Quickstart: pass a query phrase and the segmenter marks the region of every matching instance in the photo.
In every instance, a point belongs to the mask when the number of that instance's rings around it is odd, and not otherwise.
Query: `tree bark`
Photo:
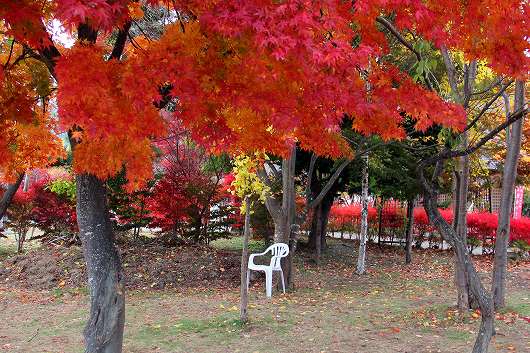
[[[84,331],[86,353],[122,353],[122,348],[125,312],[124,280],[119,253],[114,244],[114,238],[108,210],[105,184],[93,175],[87,174],[76,175],[76,189],[77,201],[76,210],[80,237],[82,242],[88,275],[88,285],[91,303],[89,320]],[[55,46],[52,44],[39,50],[41,58],[48,68],[52,76],[56,79],[55,68],[57,60],[61,55]],[[123,52],[131,23],[127,22],[118,33],[113,50],[109,59],[119,59]],[[82,42],[95,43],[99,32],[87,23],[80,23],[77,29],[78,41]],[[73,151],[76,144],[70,140]]]
[[[453,221],[452,225],[454,230],[457,231],[458,225],[460,205],[460,199],[461,199],[459,195],[460,189],[460,174],[458,170],[455,170],[453,174],[454,178],[453,179],[453,196],[452,194],[453,200]]]
[[[517,166],[519,158],[521,145],[523,118],[512,124],[511,130],[504,167],[501,199],[496,236],[494,262],[492,288],[493,297],[495,309],[497,310],[505,307],[506,287],[507,257],[510,229],[510,218],[513,202],[515,184],[517,173]],[[524,106],[524,81],[517,81],[516,85],[514,110],[516,111]]]
[[[21,229],[18,231],[17,242],[17,253],[20,254],[23,252],[23,248],[25,241],[28,229],[24,228],[25,229]]]
[[[290,252],[290,256],[286,259],[290,262],[288,266],[292,269],[293,269],[294,256],[296,253],[298,239],[300,231],[300,225],[298,224],[293,224],[291,227],[290,244],[289,242]],[[291,286],[290,288],[294,288],[294,284],[293,271],[291,271]]]
[[[2,197],[0,200],[0,220],[4,217],[11,202],[16,192],[20,186],[24,178],[25,173],[21,173],[14,184],[9,184]]]
[[[357,274],[365,274],[366,245],[368,232],[368,155],[365,155],[363,159],[364,159],[364,163],[362,171],[362,200],[361,221],[360,238],[358,259],[357,264],[357,268],[356,270]]]
[[[114,237],[108,211],[105,184],[93,175],[85,174],[76,175],[77,215],[79,228],[88,274],[88,286],[90,294],[90,316],[84,331],[86,353],[122,353],[122,348],[125,314],[125,299],[124,280],[119,253],[114,244]]]
[[[321,249],[324,250],[327,248],[327,240],[326,242],[327,229],[329,221],[329,217],[334,200],[334,194],[330,194],[329,197],[325,198],[322,203],[322,211],[321,209],[322,214],[321,237]]]
[[[456,186],[454,211],[454,229],[467,249],[467,198],[469,179],[469,157],[467,154],[459,158],[456,179]],[[463,92],[459,91],[456,69],[451,57],[450,53],[445,46],[441,46],[442,57],[445,65],[452,94],[454,95],[455,101],[463,105],[464,109],[467,109],[472,95],[477,73],[477,62],[473,61],[464,66],[464,83]],[[467,285],[466,274],[464,267],[459,258],[455,256],[455,284],[457,288],[457,306],[459,310],[465,310],[469,309],[471,302],[469,292],[470,290]],[[468,147],[468,137],[467,130],[464,130],[462,137],[462,146],[464,150]]]
[[[312,210],[311,228],[309,232],[308,243],[308,248],[314,250],[312,251],[316,252],[317,237],[318,231],[318,220],[320,216],[319,213],[319,206],[318,206]]]
[[[494,332],[494,318],[493,301],[490,294],[486,291],[474,266],[472,263],[470,255],[467,250],[467,246],[448,223],[442,217],[437,208],[436,197],[431,195],[425,191],[424,200],[424,206],[431,222],[438,230],[442,236],[453,248],[455,255],[463,266],[466,276],[467,283],[478,303],[481,313],[481,322],[479,330],[472,352],[475,353],[487,353],[489,344]]]
[[[382,226],[382,221],[383,209],[384,201],[382,197],[379,202],[377,207],[378,219],[378,245],[380,246],[382,245],[381,241],[382,231],[383,231]]]
[[[293,224],[295,224],[296,209],[295,196],[295,174],[296,152],[296,146],[293,145],[290,156],[282,160],[282,184],[283,188],[281,212],[282,216],[281,226],[282,230],[276,241],[277,241],[290,245],[292,236],[291,229]],[[287,288],[291,289],[294,283],[293,278],[292,257],[295,256],[291,248],[289,254],[282,262],[282,268],[284,275]]]
[[[320,242],[320,252],[326,249],[327,244],[326,241],[327,226],[329,221],[329,216],[332,205],[334,200],[333,193],[330,192],[313,210],[313,214],[311,228],[309,235],[308,243],[308,247],[316,252],[317,250],[317,242]],[[320,237],[320,240],[317,239]]]
[[[413,234],[414,212],[414,200],[410,198],[407,202],[407,217],[406,234],[405,239],[406,237],[405,253],[406,251],[405,262],[406,264],[410,264],[412,261],[412,252]]]
[[[320,263],[321,253],[322,249],[321,242],[322,238],[321,233],[322,235],[322,203],[321,203],[315,208],[314,215],[315,219],[314,221],[316,225],[315,226],[314,238],[315,240],[315,260],[318,266]]]
[[[241,270],[240,297],[241,295],[240,304],[240,321],[244,323],[248,322],[248,290],[247,285],[248,277],[248,267],[249,253],[248,246],[250,235],[250,203],[249,198],[247,195],[245,198],[245,221],[244,228],[243,245],[241,263]]]
[[[281,174],[275,170],[272,171],[276,178],[281,177],[282,185],[282,196],[281,200],[276,196],[269,196],[266,198],[265,205],[273,221],[274,227],[274,242],[281,242],[287,244],[294,244],[291,229],[293,224],[295,224],[295,181],[294,176],[295,172],[296,152],[296,146],[292,147],[290,156],[282,160],[282,165]],[[282,268],[285,279],[286,287],[291,290],[294,284],[292,266],[294,253],[294,249],[290,249],[290,253],[282,262]],[[265,167],[257,172],[261,180],[267,185],[271,186],[272,182]]]
[[[467,250],[467,197],[469,181],[469,156],[460,157],[458,164],[458,183],[457,181],[458,189],[456,194],[457,198],[457,214],[455,215],[456,223],[456,234],[466,246]],[[464,266],[464,264],[460,262],[459,258],[455,255],[455,283],[457,290],[457,306],[459,310],[464,311],[468,310],[470,307],[469,293]],[[464,132],[462,144],[465,149],[468,144],[467,132]]]

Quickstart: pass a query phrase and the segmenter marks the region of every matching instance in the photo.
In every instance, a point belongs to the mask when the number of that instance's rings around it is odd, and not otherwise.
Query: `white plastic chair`
[[[248,290],[250,278],[250,271],[261,271],[265,272],[266,278],[266,294],[269,299],[272,295],[272,283],[273,271],[277,271],[280,272],[283,290],[285,294],[285,285],[283,272],[281,266],[281,258],[286,257],[289,253],[289,248],[287,244],[281,243],[275,243],[267,248],[264,252],[250,255],[247,273],[247,290]],[[263,256],[269,252],[273,253],[269,266],[265,265],[259,265],[254,263],[254,257],[259,256]]]

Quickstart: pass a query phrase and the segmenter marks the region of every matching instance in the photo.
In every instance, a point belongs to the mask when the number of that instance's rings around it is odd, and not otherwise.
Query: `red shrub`
[[[491,238],[495,237],[495,234],[497,226],[498,215],[486,212],[474,212],[467,215],[468,236],[478,239]]]
[[[523,217],[518,219],[512,219],[510,229],[510,240],[512,241],[519,240],[523,240],[530,244],[530,217]]]
[[[474,212],[467,215],[467,221],[469,236],[481,240],[489,238],[494,240],[496,233],[499,215],[486,212]],[[357,204],[352,205],[333,205],[330,216],[330,224],[336,229],[340,229],[345,226],[358,226],[360,222],[361,207]],[[523,218],[511,220],[510,235],[510,241],[523,240],[530,244],[530,218],[524,216]],[[397,207],[384,207],[382,214],[382,226],[385,228],[397,228],[402,227],[405,216],[404,210]],[[427,215],[423,207],[418,207],[414,209],[414,221],[416,234],[422,235],[428,232],[437,231],[430,223]],[[453,213],[452,209],[438,209],[442,217],[449,223],[453,223]],[[377,222],[377,209],[369,206],[369,222],[373,227]]]

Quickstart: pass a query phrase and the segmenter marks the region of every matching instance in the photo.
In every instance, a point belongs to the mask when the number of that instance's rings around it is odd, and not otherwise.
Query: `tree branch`
[[[121,57],[123,53],[128,35],[131,26],[131,22],[130,21],[126,23],[125,24],[123,28],[119,30],[117,38],[114,44],[113,50],[110,56],[110,59],[115,59],[119,60]]]
[[[278,170],[274,164],[269,160],[268,159],[265,163],[272,171],[276,179],[281,179],[282,175]]]
[[[462,104],[465,110],[467,108],[472,95],[473,89],[475,83],[477,68],[477,61],[473,59],[469,65],[465,65],[464,91],[464,100]]]
[[[256,173],[261,180],[270,188],[272,188],[272,182],[269,177],[267,173],[264,169],[260,168],[258,169],[257,169]]]
[[[350,159],[345,159],[339,166],[332,175],[324,187],[320,192],[316,198],[307,203],[307,207],[308,209],[316,207],[321,203],[324,198],[338,178],[342,172],[352,161],[365,154],[385,144],[384,142],[379,142],[381,143],[376,143],[371,146],[366,148],[363,150],[359,151]]]
[[[312,179],[316,162],[317,158],[318,158],[316,154],[313,152],[311,156],[311,158],[308,170],[308,178],[307,180],[305,194],[306,192],[306,204],[308,204],[311,197],[311,191]]]
[[[479,113],[465,128],[462,132],[463,133],[467,131],[474,126],[477,122],[486,112],[497,99],[503,95],[503,94],[506,90],[514,81],[515,80],[510,80],[507,84],[502,87],[501,88],[498,93],[487,102]]]
[[[417,61],[421,61],[422,60],[421,53],[419,52],[408,42],[406,40],[393,25],[392,23],[391,23],[385,18],[379,15],[376,19],[377,22],[381,24],[391,32],[397,40],[414,53],[417,59]]]
[[[419,168],[423,168],[429,165],[435,164],[439,161],[462,156],[469,155],[477,150],[494,137],[501,131],[512,124],[516,121],[523,118],[526,115],[528,108],[523,108],[513,113],[508,117],[506,121],[499,125],[478,141],[475,145],[471,145],[464,149],[454,150],[446,149],[437,155],[427,159],[423,160],[418,166]]]
[[[382,16],[378,16],[376,19],[377,22],[381,24],[391,32],[397,40],[412,52],[414,53],[416,57],[418,62],[422,61],[422,57],[420,52],[415,49],[413,45],[406,41],[406,40],[393,25],[392,23]],[[429,90],[434,90],[430,82],[426,73],[424,71],[423,75],[427,86]]]
[[[348,159],[345,159],[339,166],[335,171],[326,184],[317,197],[310,202],[308,204],[308,208],[310,209],[318,206],[329,191],[344,169],[350,164],[352,160]]]
[[[9,52],[8,57],[5,64],[2,66],[4,66],[4,70],[8,66],[11,59],[11,57],[12,55],[15,42],[14,38],[11,43],[10,49]]]
[[[472,95],[480,95],[488,92],[492,89],[499,84],[501,84],[504,79],[503,77],[497,77],[494,81],[490,83],[487,87],[480,91],[472,93]]]
[[[6,212],[16,192],[19,188],[25,175],[25,173],[21,173],[16,180],[15,183],[9,185],[3,194],[1,199],[0,200],[0,220],[2,219]]]
[[[447,48],[443,45],[440,48],[448,76],[448,78],[450,85],[451,89],[457,100],[461,101],[461,99],[460,95],[458,91],[458,85],[456,79],[456,69],[452,60],[449,52]]]

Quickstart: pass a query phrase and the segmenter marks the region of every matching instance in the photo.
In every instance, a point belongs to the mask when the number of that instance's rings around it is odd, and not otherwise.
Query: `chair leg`
[[[285,284],[283,270],[280,270],[281,279],[283,291],[284,295],[286,291],[285,290]]]
[[[268,298],[271,298],[272,294],[272,271],[266,271],[266,294]]]

